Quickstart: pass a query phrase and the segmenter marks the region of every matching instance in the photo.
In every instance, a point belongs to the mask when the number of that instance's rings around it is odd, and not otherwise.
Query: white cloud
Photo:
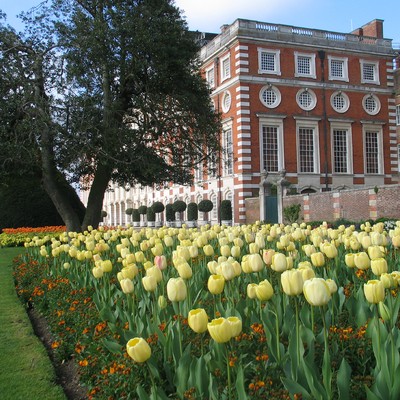
[[[278,22],[277,19],[284,13],[293,13],[296,9],[301,7],[304,11],[305,3],[294,0],[216,0],[175,0],[175,4],[183,11],[190,29],[194,30],[214,32],[218,33],[221,26],[225,24],[230,24],[239,18],[244,19],[257,20],[267,22]]]

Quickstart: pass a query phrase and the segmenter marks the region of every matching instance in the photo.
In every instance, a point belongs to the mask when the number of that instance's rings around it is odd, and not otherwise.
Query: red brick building
[[[268,181],[275,183],[282,171],[286,172],[285,179],[291,183],[291,190],[301,193],[307,193],[347,188],[370,187],[398,182],[398,146],[395,124],[400,125],[400,96],[394,97],[394,52],[391,39],[383,38],[383,20],[374,20],[351,33],[342,33],[238,19],[230,25],[223,26],[220,33],[202,47],[200,54],[204,75],[210,86],[212,100],[216,110],[222,114],[223,128],[220,133],[223,150],[218,173],[208,175],[207,169],[196,171],[194,185],[190,187],[173,186],[161,191],[145,188],[110,192],[105,198],[105,207],[109,215],[107,223],[116,224],[123,222],[125,218],[121,210],[143,204],[150,205],[155,201],[170,203],[178,199],[197,202],[204,198],[211,199],[215,205],[211,217],[217,223],[219,203],[223,199],[232,199],[235,223],[246,223],[245,198],[259,196],[261,173],[266,170]]]

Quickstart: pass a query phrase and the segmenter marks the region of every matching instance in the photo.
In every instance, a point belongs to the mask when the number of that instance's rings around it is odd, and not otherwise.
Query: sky
[[[400,0],[302,0],[175,0],[175,4],[182,10],[188,23],[189,29],[205,32],[219,33],[221,25],[233,23],[237,18],[315,29],[344,33],[348,33],[375,19],[384,19],[384,38],[393,39],[393,44],[400,49]],[[0,9],[7,14],[7,22],[18,30],[16,15],[21,11],[25,11],[39,4],[41,0],[0,0]]]

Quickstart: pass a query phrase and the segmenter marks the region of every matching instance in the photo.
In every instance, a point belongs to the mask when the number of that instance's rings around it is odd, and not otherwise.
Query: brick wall
[[[283,202],[283,208],[294,204],[301,204],[300,219],[305,222],[314,221],[333,221],[337,219],[342,218],[355,222],[368,219],[375,219],[384,217],[389,218],[400,219],[400,185],[381,186],[379,187],[377,193],[372,189],[353,189],[334,192],[316,193],[308,195],[297,195],[284,197]],[[246,223],[253,223],[259,219],[259,198],[246,198]]]

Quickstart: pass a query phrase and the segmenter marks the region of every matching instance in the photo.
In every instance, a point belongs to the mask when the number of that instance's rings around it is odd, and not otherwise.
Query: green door
[[[277,196],[265,196],[264,200],[265,202],[265,219],[264,217],[265,222],[270,223],[278,223],[278,209]]]

